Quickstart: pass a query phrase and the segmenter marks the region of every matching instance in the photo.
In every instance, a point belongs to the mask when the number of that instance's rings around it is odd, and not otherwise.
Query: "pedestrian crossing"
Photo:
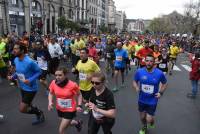
[[[183,69],[189,72],[191,71],[191,67],[189,65],[183,64],[179,64],[181,65],[174,65],[173,70],[176,71],[180,71],[178,72],[183,71]],[[131,66],[135,66],[135,62],[131,61],[130,64]],[[99,61],[103,62],[106,60],[102,59]],[[180,66],[181,66],[181,67],[180,68]]]

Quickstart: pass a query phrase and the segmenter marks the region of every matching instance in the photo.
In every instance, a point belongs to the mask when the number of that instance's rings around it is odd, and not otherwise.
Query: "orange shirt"
[[[69,80],[67,84],[65,85],[67,86],[62,87],[62,88],[56,85],[55,80],[53,80],[50,85],[49,87],[50,91],[50,93],[55,94],[56,98],[56,109],[63,112],[72,112],[76,111],[76,98],[75,98],[77,93],[79,90],[79,86],[74,82]]]
[[[157,57],[160,56],[160,52],[153,52],[153,55],[155,59],[159,58]]]

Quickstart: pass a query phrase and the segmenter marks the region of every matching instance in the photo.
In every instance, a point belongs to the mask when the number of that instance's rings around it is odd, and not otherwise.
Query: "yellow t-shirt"
[[[176,58],[179,52],[179,48],[176,46],[171,46],[170,49],[170,57],[172,58]]]
[[[127,50],[129,58],[131,58],[131,54],[133,53],[134,49],[134,47],[133,46],[129,44],[127,47],[127,45],[123,45],[123,49]]]
[[[89,59],[88,60],[86,63],[82,63],[81,60],[79,60],[76,66],[76,68],[79,72],[79,85],[81,90],[86,91],[90,91],[92,87],[91,81],[87,79],[88,76],[93,74],[95,72],[99,72],[100,70],[100,69],[97,64],[93,61]]]

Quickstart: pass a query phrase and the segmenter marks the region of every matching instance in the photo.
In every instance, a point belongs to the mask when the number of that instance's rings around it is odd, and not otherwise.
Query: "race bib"
[[[72,108],[72,99],[64,99],[58,98],[57,101],[58,106],[62,108]]]
[[[107,58],[111,58],[111,54],[109,53],[106,54]]]
[[[166,68],[166,64],[159,64],[159,68],[163,69]]]
[[[65,49],[68,50],[69,48],[69,46],[67,45],[65,45]]]
[[[81,73],[79,73],[79,80],[86,80],[87,78],[87,74]]]
[[[93,60],[93,57],[87,57],[91,60]]]
[[[37,62],[39,67],[44,70],[47,70],[47,61],[44,61],[41,57],[37,57]]]
[[[78,50],[76,50],[76,56],[80,56],[80,51]]]
[[[97,52],[100,52],[102,50],[100,49],[96,49]]]
[[[20,81],[24,81],[25,79],[25,75],[23,74],[17,73],[18,78]]]
[[[92,111],[94,118],[99,119],[103,117],[104,117],[104,115],[100,113],[93,110]]]
[[[149,94],[153,94],[154,92],[154,87],[155,86],[151,85],[142,84],[141,87],[143,92]]]
[[[122,59],[122,56],[116,56],[116,61],[122,61],[123,57]]]

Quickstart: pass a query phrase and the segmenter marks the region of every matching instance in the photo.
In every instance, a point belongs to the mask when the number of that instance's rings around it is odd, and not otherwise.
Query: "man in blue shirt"
[[[37,81],[38,78],[41,74],[41,70],[37,64],[27,55],[26,56],[27,51],[27,47],[21,42],[19,42],[15,44],[13,49],[13,53],[16,57],[14,61],[16,71],[12,76],[8,76],[8,79],[17,79],[21,90],[21,94],[22,98],[20,104],[20,108],[19,108],[21,113],[31,114],[35,114],[37,118],[36,119],[32,124],[33,125],[35,125],[44,122],[44,116],[42,111],[32,105],[32,101],[38,90],[38,86]]]
[[[167,81],[165,76],[163,72],[156,68],[154,68],[155,58],[151,55],[147,55],[145,59],[146,65],[146,67],[141,68],[137,70],[133,78],[133,86],[139,94],[138,105],[138,109],[140,113],[140,117],[143,124],[144,125],[142,129],[140,130],[139,134],[145,134],[147,130],[147,128],[154,128],[154,115],[155,113],[158,100],[162,95],[165,89],[166,89],[166,85]]]
[[[121,74],[122,84],[122,88],[124,85],[124,74],[125,66],[127,62],[128,58],[128,54],[126,50],[122,49],[122,42],[117,42],[116,46],[118,47],[114,50],[115,59],[114,64],[115,71],[114,73],[115,85],[115,86],[113,90],[114,92],[119,90],[118,87],[118,77],[119,73]]]

